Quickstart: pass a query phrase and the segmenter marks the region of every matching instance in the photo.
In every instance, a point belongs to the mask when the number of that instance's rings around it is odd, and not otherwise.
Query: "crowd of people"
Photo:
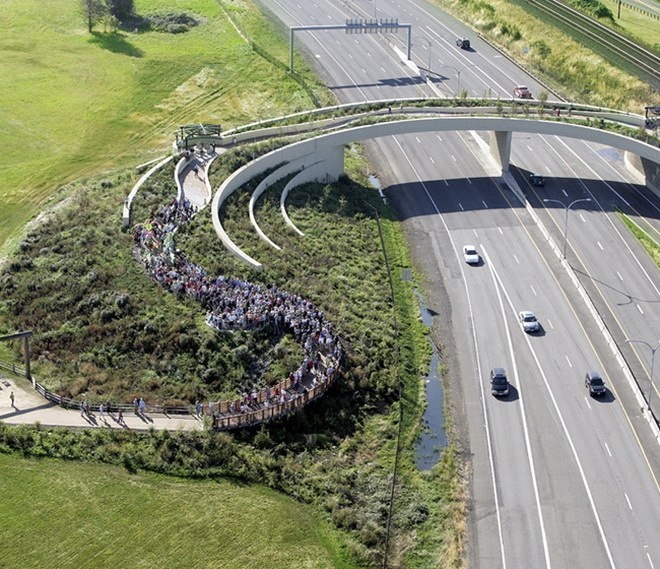
[[[175,200],[153,213],[148,221],[134,228],[136,254],[150,276],[164,288],[174,294],[191,297],[200,302],[207,311],[206,323],[220,332],[271,326],[276,334],[291,333],[305,350],[305,358],[300,368],[275,386],[259,385],[246,386],[246,395],[226,407],[229,413],[245,413],[276,404],[286,403],[317,384],[333,379],[342,358],[342,348],[337,335],[323,313],[309,301],[298,295],[286,292],[273,285],[262,285],[224,276],[212,277],[200,266],[192,262],[175,249],[174,238],[177,229],[195,215],[195,210],[188,200]],[[220,405],[216,404],[211,416],[217,416]],[[284,382],[291,387],[287,390],[283,389]]]

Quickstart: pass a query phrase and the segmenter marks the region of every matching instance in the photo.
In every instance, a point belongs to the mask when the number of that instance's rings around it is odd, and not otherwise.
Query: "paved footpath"
[[[117,422],[115,413],[110,414],[106,413],[103,419],[98,412],[83,417],[79,410],[68,410],[45,399],[37,392],[33,390],[30,383],[26,379],[9,377],[0,373],[0,421],[9,424],[34,424],[38,422],[44,426],[56,426],[76,428],[111,428],[135,431],[146,431],[153,427],[157,430],[203,430],[203,422],[193,415],[172,415],[149,413],[143,416],[135,415],[132,411],[124,413],[124,421],[122,425]],[[14,406],[11,405],[10,394],[13,390],[14,396]]]

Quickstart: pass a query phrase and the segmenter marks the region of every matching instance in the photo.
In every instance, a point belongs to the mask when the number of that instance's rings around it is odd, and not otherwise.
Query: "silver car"
[[[535,315],[530,311],[519,311],[519,319],[522,329],[526,332],[536,332],[540,329],[540,325]]]
[[[464,258],[466,263],[471,264],[480,264],[480,257],[475,246],[473,245],[464,245],[463,248],[463,252]]]

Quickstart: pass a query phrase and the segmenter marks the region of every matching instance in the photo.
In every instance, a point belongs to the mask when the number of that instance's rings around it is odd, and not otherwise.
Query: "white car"
[[[519,314],[519,319],[522,329],[526,332],[536,332],[540,329],[540,325],[535,315],[530,311],[520,311]]]
[[[466,263],[471,264],[479,264],[480,258],[476,248],[474,245],[465,245],[463,248],[463,252],[464,258]]]

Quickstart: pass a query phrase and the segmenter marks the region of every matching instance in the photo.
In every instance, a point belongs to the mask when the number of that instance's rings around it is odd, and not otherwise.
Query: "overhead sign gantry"
[[[294,26],[290,28],[290,71],[294,72],[294,35],[296,31],[333,30],[345,30],[347,34],[378,33],[397,33],[399,29],[407,29],[407,59],[411,59],[411,24],[399,24],[398,19],[390,18],[385,18],[377,19],[348,19],[345,24],[324,25]]]

